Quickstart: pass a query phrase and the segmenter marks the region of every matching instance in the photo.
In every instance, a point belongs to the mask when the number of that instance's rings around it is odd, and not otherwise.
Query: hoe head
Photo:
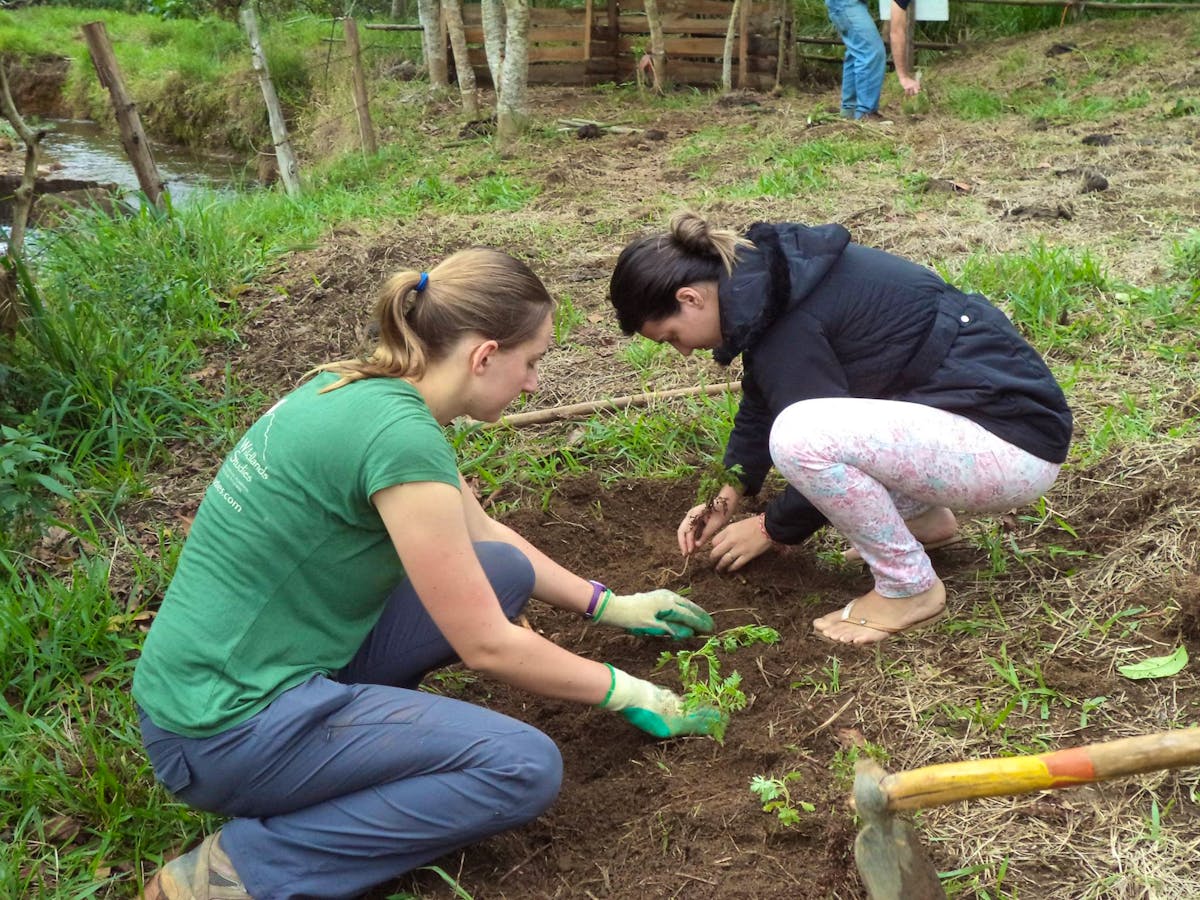
[[[863,824],[855,842],[855,862],[870,900],[945,900],[945,892],[915,830],[910,825],[887,810],[887,797],[880,784],[884,771],[874,760],[864,759],[857,762],[854,792],[854,804]]]

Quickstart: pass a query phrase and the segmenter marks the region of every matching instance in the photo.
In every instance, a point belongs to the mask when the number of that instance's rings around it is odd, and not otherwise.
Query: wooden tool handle
[[[958,801],[990,796],[1011,795],[1099,781],[1156,770],[1200,764],[1200,727],[1124,739],[1032,756],[986,759],[935,765],[885,775],[880,784],[890,810],[926,808]]]

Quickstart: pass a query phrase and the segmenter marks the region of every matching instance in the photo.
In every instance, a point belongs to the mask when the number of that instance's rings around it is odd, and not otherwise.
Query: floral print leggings
[[[933,587],[936,576],[922,545],[904,523],[938,505],[963,512],[999,512],[1034,501],[1054,483],[1061,466],[1041,459],[1009,443],[962,416],[920,404],[896,401],[853,398],[822,398],[798,402],[786,408],[773,423],[769,449],[777,470],[827,518],[860,553],[873,573],[877,592],[885,597],[908,597]]]

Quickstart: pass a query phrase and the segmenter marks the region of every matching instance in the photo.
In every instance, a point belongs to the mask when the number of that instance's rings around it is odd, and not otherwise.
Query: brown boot
[[[218,843],[220,831],[206,838],[189,852],[166,863],[146,884],[143,896],[146,900],[253,900],[241,882],[230,860]]]

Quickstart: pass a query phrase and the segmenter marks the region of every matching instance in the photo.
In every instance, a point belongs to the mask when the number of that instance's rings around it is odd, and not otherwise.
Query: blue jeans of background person
[[[210,738],[185,738],[158,728],[142,713],[143,740],[157,777],[173,794],[195,807],[234,817],[222,830],[221,845],[255,900],[351,897],[463,846],[533,820],[554,801],[560,786],[563,760],[549,737],[525,723],[468,703],[415,690],[425,673],[456,658],[406,580],[391,595],[385,612],[352,661],[332,678],[319,675],[284,693],[252,718]],[[535,577],[529,560],[510,544],[476,543],[476,552],[509,618],[519,615],[532,591]]]
[[[878,109],[886,68],[886,51],[877,26],[867,5],[859,0],[826,0],[829,17],[835,26],[845,46],[842,83],[842,115],[859,119]]]

